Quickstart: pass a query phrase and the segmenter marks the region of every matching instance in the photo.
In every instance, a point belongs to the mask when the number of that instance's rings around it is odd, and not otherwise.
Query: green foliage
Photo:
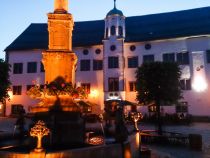
[[[11,84],[9,79],[10,65],[6,62],[1,59],[0,60],[0,102],[4,102],[4,100],[9,98],[8,92],[10,85]]]
[[[180,85],[179,80],[180,80],[181,72],[179,67],[177,63],[157,62],[152,62],[150,63],[143,63],[141,67],[139,67],[136,73],[137,83],[137,100],[141,103],[148,104],[153,103],[157,103],[161,105],[171,105],[177,102],[178,102],[178,100],[182,98],[182,94]]]

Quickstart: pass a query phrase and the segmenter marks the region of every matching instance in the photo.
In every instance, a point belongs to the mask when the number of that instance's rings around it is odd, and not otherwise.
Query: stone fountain
[[[34,121],[43,120],[50,129],[51,131],[50,138],[50,142],[45,142],[45,144],[49,144],[52,146],[58,146],[62,144],[71,144],[73,143],[80,144],[84,143],[85,130],[85,126],[84,121],[81,117],[80,109],[75,101],[75,95],[80,99],[82,90],[75,86],[75,71],[77,60],[77,56],[72,50],[72,34],[74,23],[72,15],[68,11],[68,0],[55,0],[54,12],[48,14],[48,25],[49,39],[48,50],[43,51],[42,56],[43,56],[42,61],[44,65],[45,73],[45,82],[46,84],[44,88],[37,85],[29,91],[29,95],[35,96],[35,98],[42,99],[38,105],[31,107],[30,111],[34,116]]]

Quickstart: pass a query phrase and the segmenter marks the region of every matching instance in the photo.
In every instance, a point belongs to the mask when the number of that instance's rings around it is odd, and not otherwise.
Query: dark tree
[[[155,62],[152,62],[148,63],[143,63],[141,67],[139,67],[136,73],[137,83],[137,100],[141,103],[147,105],[151,103],[155,103],[157,111],[158,130],[159,134],[162,134],[162,123],[160,113],[160,106],[169,105],[175,105],[182,97],[182,93],[179,81],[180,80],[181,72],[179,67],[177,63]]]
[[[11,83],[10,82],[9,77],[10,65],[6,62],[4,60],[0,59],[0,102],[4,103],[2,102],[6,101],[4,100],[9,98],[8,91],[9,88]]]

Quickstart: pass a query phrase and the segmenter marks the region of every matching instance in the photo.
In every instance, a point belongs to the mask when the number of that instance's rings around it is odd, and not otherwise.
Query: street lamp
[[[37,146],[35,150],[35,152],[41,152],[45,149],[42,148],[42,139],[43,137],[48,135],[50,132],[50,130],[46,127],[44,122],[40,120],[35,124],[35,126],[31,128],[30,135],[33,137],[37,137],[38,141],[37,139]]]
[[[138,126],[138,121],[142,119],[143,117],[143,115],[141,113],[137,112],[132,112],[131,114],[131,118],[134,124],[134,131],[138,132],[139,131]]]

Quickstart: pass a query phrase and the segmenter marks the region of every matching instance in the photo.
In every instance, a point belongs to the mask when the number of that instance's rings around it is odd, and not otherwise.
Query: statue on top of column
[[[54,12],[57,13],[67,13],[68,11],[68,0],[55,0],[54,3]]]

